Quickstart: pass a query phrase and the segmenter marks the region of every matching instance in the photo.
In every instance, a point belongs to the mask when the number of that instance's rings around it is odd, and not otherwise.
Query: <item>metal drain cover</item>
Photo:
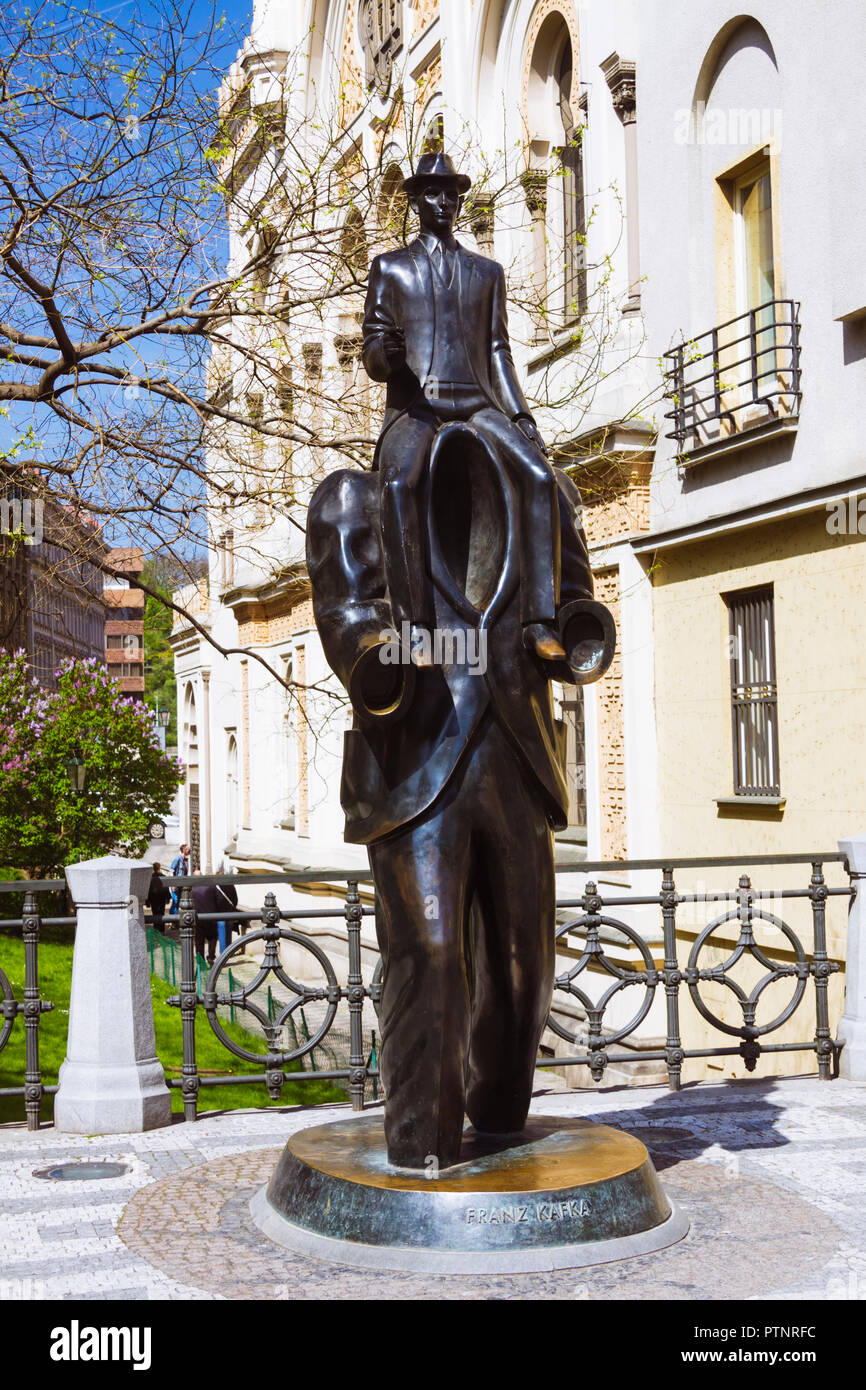
[[[60,1164],[33,1171],[33,1176],[42,1179],[59,1181],[82,1180],[92,1181],[119,1177],[132,1171],[128,1165],[115,1162],[99,1161],[80,1161]]]

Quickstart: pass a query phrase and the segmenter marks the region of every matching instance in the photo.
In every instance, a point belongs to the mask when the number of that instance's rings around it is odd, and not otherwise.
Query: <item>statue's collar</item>
[[[440,247],[449,252],[455,252],[460,248],[453,236],[446,240],[439,238],[432,233],[425,230],[420,232],[417,239],[428,252],[432,254],[436,249]]]

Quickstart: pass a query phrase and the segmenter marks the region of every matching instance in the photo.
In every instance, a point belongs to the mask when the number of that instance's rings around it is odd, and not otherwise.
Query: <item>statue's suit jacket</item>
[[[416,240],[409,245],[376,257],[371,265],[364,317],[362,360],[371,379],[388,382],[383,428],[373,465],[377,468],[379,448],[390,426],[419,398],[433,359],[436,299],[430,259],[422,241]],[[532,415],[517,378],[508,337],[504,271],[496,261],[470,252],[458,244],[455,253],[459,262],[460,326],[478,386],[489,403],[511,419]],[[396,327],[405,332],[406,364],[402,370],[392,374],[384,346],[386,332]]]
[[[542,663],[522,646],[519,597],[516,590],[489,628],[486,673],[474,675],[467,665],[442,665],[413,671],[414,693],[406,718],[389,723],[358,719],[345,735],[341,802],[346,815],[345,839],[352,843],[373,843],[406,825],[430,808],[446,789],[483,716],[489,710],[502,727],[536,787],[549,824],[559,830],[568,824],[565,727],[555,718],[550,680],[573,680],[566,664]],[[379,515],[379,475],[343,470],[328,475],[313,494],[308,511],[307,563],[312,585],[315,618],[328,662],[347,688],[355,663],[393,622],[385,588]],[[579,494],[568,476],[555,469],[560,507],[562,572],[560,606],[594,594],[585,538],[579,522]],[[455,631],[468,625],[437,588],[435,594],[437,628]]]

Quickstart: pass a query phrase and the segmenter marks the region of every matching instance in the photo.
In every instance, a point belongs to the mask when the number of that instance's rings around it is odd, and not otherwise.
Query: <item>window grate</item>
[[[729,614],[734,780],[734,795],[780,796],[777,687],[776,680],[773,598],[771,586],[724,595]]]

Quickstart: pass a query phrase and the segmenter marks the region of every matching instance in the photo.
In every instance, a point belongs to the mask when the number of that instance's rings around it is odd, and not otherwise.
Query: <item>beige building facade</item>
[[[665,856],[835,853],[839,840],[863,832],[866,785],[866,656],[860,634],[866,567],[866,539],[858,523],[858,499],[866,483],[866,453],[857,421],[866,381],[863,263],[853,249],[866,215],[866,182],[859,156],[853,95],[836,81],[840,54],[866,52],[866,18],[860,5],[758,2],[744,14],[714,0],[700,6],[675,1],[641,6],[638,72],[643,299],[649,346],[668,375],[654,454],[648,531],[632,546],[652,582],[659,828]],[[768,890],[808,886],[809,865],[753,869],[753,886]],[[763,905],[797,930],[809,950],[812,940],[810,903],[778,898]],[[846,899],[828,900],[828,952],[844,965]],[[772,960],[793,965],[791,946],[769,922],[758,937]],[[811,1070],[815,1058],[805,1053],[762,1058],[761,1071]],[[709,981],[701,990],[729,1020],[740,1012],[726,986]],[[694,1013],[686,1045],[713,1046],[712,1030]],[[772,1036],[781,1043],[803,1035],[802,1014]],[[775,984],[762,1001],[763,1019],[770,1018],[786,987]],[[844,971],[831,978],[832,1016],[841,1012]],[[724,1074],[743,1075],[741,1060],[707,1063]],[[709,869],[701,874],[708,891],[721,887],[724,874]],[[848,885],[839,865],[828,866],[827,882]],[[688,930],[680,913],[683,944],[697,936]]]

